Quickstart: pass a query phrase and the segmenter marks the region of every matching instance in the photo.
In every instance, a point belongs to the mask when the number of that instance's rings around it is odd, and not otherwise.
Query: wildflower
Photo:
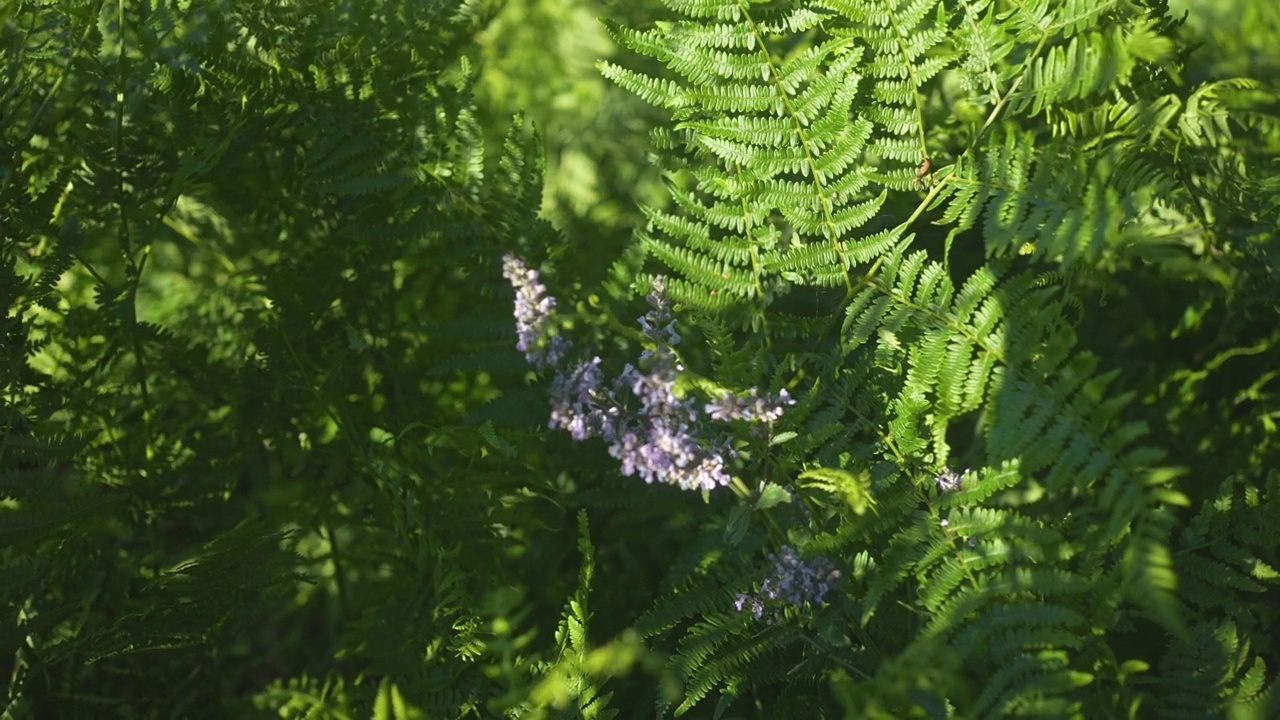
[[[766,607],[780,609],[785,606],[800,607],[821,602],[843,574],[826,558],[819,557],[804,561],[792,547],[784,546],[779,553],[771,554],[772,570],[762,583],[760,591],[755,595],[739,594],[734,604],[738,611],[749,605],[755,618],[761,618]]]
[[[934,479],[940,492],[945,492],[954,491],[960,486],[964,473],[957,474],[956,472],[950,469],[945,469]],[[969,472],[966,469],[965,473]]]
[[[503,262],[503,274],[516,291],[515,310],[518,337],[517,349],[525,353],[526,360],[539,369],[548,369],[558,364],[570,352],[571,344],[566,338],[551,333],[552,318],[551,314],[556,306],[556,299],[547,294],[547,288],[540,282],[539,271],[529,268],[516,256],[507,254]]]
[[[675,323],[672,317],[670,301],[666,294],[665,277],[657,276],[653,281],[651,290],[647,297],[651,310],[638,320],[644,334],[656,343],[660,349],[678,345],[681,339],[674,327]],[[642,354],[642,361],[646,358]]]
[[[642,411],[628,416],[621,421],[625,428],[610,446],[609,453],[619,459],[624,475],[638,475],[649,484],[655,481],[678,485],[685,489],[709,490],[729,484],[732,479],[726,469],[726,461],[736,458],[737,454],[728,443],[708,444],[699,432],[697,406],[691,398],[680,398],[675,390],[679,367],[672,346],[681,340],[670,317],[670,308],[662,278],[657,278],[648,299],[652,310],[638,320],[646,335],[655,341],[656,347],[644,353],[639,360],[645,371],[628,364],[619,377],[618,385],[629,389],[640,405]]]
[[[739,594],[735,602],[735,607],[740,613],[748,602],[752,610],[753,615],[758,619],[762,617],[764,610],[764,602],[757,596],[751,596],[744,594]]]
[[[676,372],[669,353],[655,353],[648,373],[643,373],[628,364],[619,377],[619,382],[630,389],[631,393],[639,400],[644,411],[653,416],[679,417],[691,421],[696,421],[698,416],[695,404],[689,398],[681,399],[676,394]]]
[[[566,367],[562,362],[572,347],[569,341],[550,332],[555,301],[540,282],[538,272],[527,267],[518,257],[505,256],[503,273],[516,290],[517,346],[538,369],[556,368],[550,389],[551,407],[549,427],[567,430],[576,441],[598,436],[609,443],[609,454],[618,459],[624,475],[637,475],[647,482],[671,483],[685,489],[709,490],[730,484],[729,465],[740,456],[726,435],[709,435],[702,410],[713,419],[772,423],[794,402],[784,390],[776,396],[762,397],[754,388],[741,396],[729,394],[701,409],[694,399],[677,393],[677,376],[683,369],[673,348],[680,342],[663,277],[656,277],[648,297],[650,309],[638,322],[653,346],[642,353],[636,366],[628,364],[612,382],[607,384],[599,356]]]
[[[705,409],[711,418],[724,421],[742,420],[772,423],[781,417],[786,406],[795,404],[795,401],[784,388],[775,396],[760,397],[757,388],[751,388],[743,397],[727,392],[718,400],[707,404]]]
[[[595,356],[592,360],[581,362],[567,373],[560,371],[554,377],[550,390],[552,408],[549,427],[566,429],[575,440],[584,440],[597,434],[611,440],[615,436],[618,417],[621,412],[614,393],[604,388],[604,374],[600,367],[601,359]]]

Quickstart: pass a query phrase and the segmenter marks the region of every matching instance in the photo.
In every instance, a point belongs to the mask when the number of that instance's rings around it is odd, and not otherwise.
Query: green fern
[[[602,73],[648,101],[672,111],[676,125],[655,135],[655,144],[664,149],[668,170],[687,172],[688,182],[674,178],[671,190],[680,214],[650,209],[648,227],[641,236],[644,250],[677,273],[669,287],[673,297],[704,310],[738,308],[740,322],[760,328],[760,311],[795,282],[844,285],[844,271],[868,260],[893,241],[892,233],[876,233],[854,242],[848,234],[866,224],[884,203],[885,195],[866,193],[869,180],[859,163],[874,126],[869,119],[849,120],[859,88],[858,66],[864,53],[848,39],[836,38],[793,54],[774,38],[810,31],[824,18],[820,12],[781,4],[743,8],[734,3],[672,3],[684,19],[644,32],[611,25],[611,32],[623,45],[662,61],[682,78],[678,81],[659,81],[609,62],[601,63]],[[699,24],[702,17],[717,17],[726,22]]]
[[[474,51],[507,53],[489,3],[376,0],[367,7],[195,0],[191,2],[9,4],[0,15],[0,593],[7,715],[201,716],[272,712],[289,717],[626,717],[648,713],[717,717],[1266,717],[1280,713],[1280,628],[1275,619],[1280,498],[1276,217],[1280,136],[1271,48],[1280,38],[1261,5],[1226,0],[1221,32],[1173,15],[1165,0],[665,0],[661,18],[645,3],[614,7],[605,27],[623,54],[592,46],[602,75],[667,117],[648,137],[670,199],[625,212],[594,183],[607,163],[551,156],[559,180],[544,189],[542,140],[520,119],[501,128],[473,104]],[[504,252],[545,268],[563,332],[611,368],[633,359],[637,340],[627,294],[665,275],[680,329],[680,388],[785,390],[798,401],[769,424],[727,423],[734,483],[702,497],[618,478],[614,457],[546,432],[546,391],[512,348],[509,289],[492,281]],[[772,574],[782,562],[821,570],[821,592],[790,597]],[[602,231],[587,235],[551,203],[542,221],[544,192],[582,199]],[[624,218],[640,218],[634,241],[605,272],[611,237]],[[621,135],[645,123],[604,112],[598,123]],[[1239,31],[1240,41],[1198,52],[1195,40]],[[560,98],[592,108],[587,85]],[[769,592],[768,617],[746,603]]]
[[[1176,27],[1160,3],[824,2],[755,4],[667,2],[676,17],[645,31],[609,26],[619,42],[673,71],[669,80],[604,62],[603,74],[671,114],[671,126],[653,133],[658,165],[668,173],[674,208],[649,210],[636,244],[674,279],[673,294],[702,316],[735,318],[754,333],[736,338],[710,321],[711,361],[739,373],[743,357],[766,347],[779,366],[814,382],[789,417],[799,431],[776,460],[801,478],[814,467],[865,476],[876,513],[860,514],[821,488],[801,488],[800,501],[823,511],[804,530],[783,519],[768,531],[850,559],[849,596],[831,605],[855,624],[848,651],[873,655],[884,646],[903,648],[895,658],[879,657],[884,706],[918,714],[897,674],[932,654],[944,654],[985,682],[979,690],[933,684],[962,716],[1076,716],[1117,703],[1138,706],[1131,666],[1114,660],[1103,626],[1127,637],[1138,619],[1156,622],[1173,638],[1188,638],[1186,598],[1221,590],[1233,608],[1272,571],[1256,552],[1219,540],[1214,561],[1176,558],[1175,513],[1190,502],[1145,423],[1138,398],[1077,333],[1092,278],[1139,258],[1178,268],[1169,248],[1200,252],[1218,240],[1204,206],[1238,206],[1242,174],[1231,170],[1207,193],[1187,184],[1233,130],[1213,85],[1178,91]],[[733,619],[716,609],[714,576],[707,576],[652,609],[642,624],[654,633],[693,622],[676,644],[677,667],[694,681],[681,713],[719,691],[734,698],[752,677],[778,672],[782,629],[769,647],[734,641]],[[958,461],[975,466],[956,489],[933,489],[934,478]],[[1259,697],[1266,671],[1252,669],[1240,697]],[[804,313],[825,304],[844,321],[838,329]],[[924,215],[946,229],[940,235],[914,225]],[[797,300],[801,286],[813,286],[814,302]],[[975,269],[968,244],[982,238]],[[957,442],[960,427],[973,432],[974,442]],[[964,273],[952,265],[956,256],[969,257]]]

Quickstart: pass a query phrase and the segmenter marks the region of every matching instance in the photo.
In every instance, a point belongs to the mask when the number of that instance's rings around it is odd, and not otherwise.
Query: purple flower
[[[631,365],[627,365],[619,377],[619,383],[629,388],[632,394],[640,401],[643,411],[652,416],[684,417],[690,423],[699,419],[695,403],[689,398],[680,399],[676,394],[676,372],[669,354],[656,353],[651,356],[650,369],[649,373],[642,373]]]
[[[600,367],[601,359],[595,356],[592,360],[579,363],[567,373],[562,370],[557,372],[552,382],[550,392],[552,409],[549,426],[553,428],[559,427],[568,431],[574,439],[579,441],[598,435],[611,440],[615,435],[620,408],[613,392],[604,388],[604,374]]]
[[[666,294],[665,277],[658,276],[653,279],[651,293],[646,297],[652,309],[638,320],[643,332],[660,347],[670,347],[679,344],[681,338],[674,328],[675,323],[672,318],[670,301]]]
[[[780,552],[770,555],[772,566],[770,574],[765,577],[757,594],[739,594],[734,605],[740,611],[749,604],[755,617],[760,618],[765,607],[772,607],[778,611],[787,606],[799,608],[821,602],[843,575],[827,558],[816,557],[805,562],[791,546],[784,546]]]
[[[741,420],[771,423],[780,418],[786,406],[795,404],[795,401],[784,388],[775,396],[760,397],[756,388],[752,388],[744,395],[737,395],[727,392],[718,400],[707,404],[704,408],[712,419],[726,421]]]
[[[539,369],[547,369],[556,365],[567,355],[572,346],[567,339],[551,333],[552,319],[551,314],[556,306],[556,298],[546,294],[548,289],[540,282],[538,271],[529,268],[516,255],[504,255],[503,274],[516,291],[515,314],[518,336],[517,349],[525,353],[526,360]]]
[[[841,574],[827,558],[817,557],[805,562],[790,546],[784,546],[780,552],[772,556],[773,572],[762,584],[761,593],[773,599],[781,599],[794,606],[820,602]]]
[[[629,390],[639,402],[641,410],[623,419],[626,431],[619,434],[609,449],[610,454],[619,459],[625,475],[638,474],[646,483],[659,482],[678,485],[683,488],[708,490],[728,484],[732,478],[725,469],[726,460],[738,457],[727,443],[709,446],[698,430],[699,413],[693,399],[679,397],[675,390],[677,374],[674,353],[661,346],[643,361],[649,371],[643,372],[628,364],[615,384]]]
[[[680,341],[663,277],[655,277],[648,299],[650,310],[637,321],[654,347],[643,351],[635,367],[629,364],[608,384],[599,357],[567,366],[562,362],[573,346],[568,340],[552,332],[555,298],[548,296],[536,270],[529,269],[518,257],[506,255],[502,272],[516,290],[517,347],[536,368],[556,370],[550,389],[551,403],[550,427],[567,430],[576,441],[598,436],[609,442],[609,453],[619,460],[623,475],[637,475],[647,483],[659,482],[687,489],[709,490],[730,484],[729,465],[740,456],[726,435],[709,430],[707,420],[738,420],[771,423],[780,417],[785,406],[795,403],[784,389],[776,396],[761,397],[755,388],[740,396],[731,393],[701,408],[695,400],[676,391],[681,370],[674,348]]]
[[[944,468],[943,472],[936,477],[935,481],[940,492],[948,492],[958,489],[961,483],[964,473],[959,474],[949,468]],[[966,469],[965,473],[969,472]]]
[[[755,618],[760,619],[764,611],[764,604],[760,597],[743,594],[739,594],[735,602],[736,609],[741,612],[746,604],[750,603],[751,611]]]

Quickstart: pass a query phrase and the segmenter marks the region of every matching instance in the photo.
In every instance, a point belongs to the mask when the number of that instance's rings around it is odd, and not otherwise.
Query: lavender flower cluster
[[[557,368],[550,389],[552,407],[549,426],[566,430],[576,441],[598,436],[609,443],[609,454],[618,459],[625,476],[637,475],[648,483],[661,482],[687,489],[708,490],[731,483],[728,467],[738,456],[726,434],[711,435],[704,416],[721,421],[775,422],[794,401],[784,389],[777,396],[762,396],[753,388],[742,397],[730,393],[700,408],[695,399],[676,393],[676,381],[681,368],[673,348],[680,342],[662,277],[656,278],[648,298],[651,310],[638,320],[642,330],[655,347],[643,352],[636,365],[627,364],[619,375],[607,383],[599,356],[561,368],[560,363],[570,350],[567,339],[545,336],[555,304],[538,278],[538,274],[512,255],[504,259],[504,274],[517,290],[515,313],[519,338],[517,346],[530,362],[541,369]]]
[[[566,338],[551,334],[551,314],[556,306],[555,298],[547,295],[547,289],[540,281],[538,271],[528,268],[520,258],[508,254],[504,257],[503,274],[516,290],[515,313],[518,334],[517,349],[525,353],[526,359],[538,369],[547,369],[556,365],[565,357],[571,348],[571,344]]]
[[[815,604],[821,601],[842,575],[828,559],[817,557],[805,562],[792,547],[784,546],[779,553],[771,554],[772,570],[762,583],[760,591],[755,594],[739,594],[734,605],[740,612],[749,607],[756,619],[763,617],[766,607],[773,607],[776,611],[785,606],[803,607],[806,603]]]

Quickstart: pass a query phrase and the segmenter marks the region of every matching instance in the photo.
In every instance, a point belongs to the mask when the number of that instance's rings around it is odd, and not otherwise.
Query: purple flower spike
[[[729,484],[732,478],[725,469],[726,461],[738,457],[726,443],[720,446],[708,445],[699,429],[700,413],[692,398],[677,396],[676,385],[679,368],[672,348],[680,339],[670,315],[670,304],[665,294],[665,281],[660,277],[655,279],[653,289],[648,298],[652,310],[638,320],[646,335],[655,343],[656,349],[645,351],[640,360],[643,370],[628,364],[615,382],[617,392],[629,391],[639,403],[640,411],[628,415],[623,422],[624,430],[616,434],[609,449],[610,454],[619,460],[624,475],[637,475],[647,483],[658,482],[677,485],[685,489],[709,490]]]
[[[556,306],[556,299],[547,294],[547,289],[540,281],[539,272],[527,267],[522,260],[513,255],[504,255],[503,274],[516,291],[515,310],[518,338],[517,349],[525,353],[526,360],[539,369],[547,369],[556,365],[567,355],[572,346],[567,339],[549,332],[552,325],[552,312]]]
[[[763,581],[757,595],[739,594],[734,606],[740,611],[749,604],[756,618],[760,618],[766,606],[773,607],[779,616],[782,608],[788,606],[799,608],[820,603],[843,575],[828,559],[818,557],[805,561],[790,546],[786,546],[769,558],[772,564],[771,572]]]
[[[666,294],[666,288],[665,277],[658,276],[653,279],[652,289],[647,298],[652,310],[638,320],[645,334],[660,346],[674,346],[679,344],[681,338],[674,328],[674,322],[672,318],[670,301]]]
[[[598,436],[609,442],[609,453],[619,461],[623,475],[636,475],[648,483],[657,482],[706,491],[732,483],[729,467],[740,456],[726,435],[709,433],[707,419],[773,423],[793,400],[784,389],[776,396],[761,397],[755,388],[740,396],[730,393],[701,409],[694,398],[678,394],[677,381],[682,369],[673,348],[680,341],[663,277],[655,278],[648,299],[651,309],[638,322],[653,346],[642,353],[637,366],[628,364],[617,377],[607,384],[599,356],[572,364],[563,362],[573,346],[568,340],[553,333],[553,312],[557,304],[540,281],[538,272],[527,267],[518,257],[506,255],[502,272],[516,290],[515,312],[518,336],[517,347],[537,369],[556,369],[550,388],[551,404],[550,427],[567,430],[576,441]]]

